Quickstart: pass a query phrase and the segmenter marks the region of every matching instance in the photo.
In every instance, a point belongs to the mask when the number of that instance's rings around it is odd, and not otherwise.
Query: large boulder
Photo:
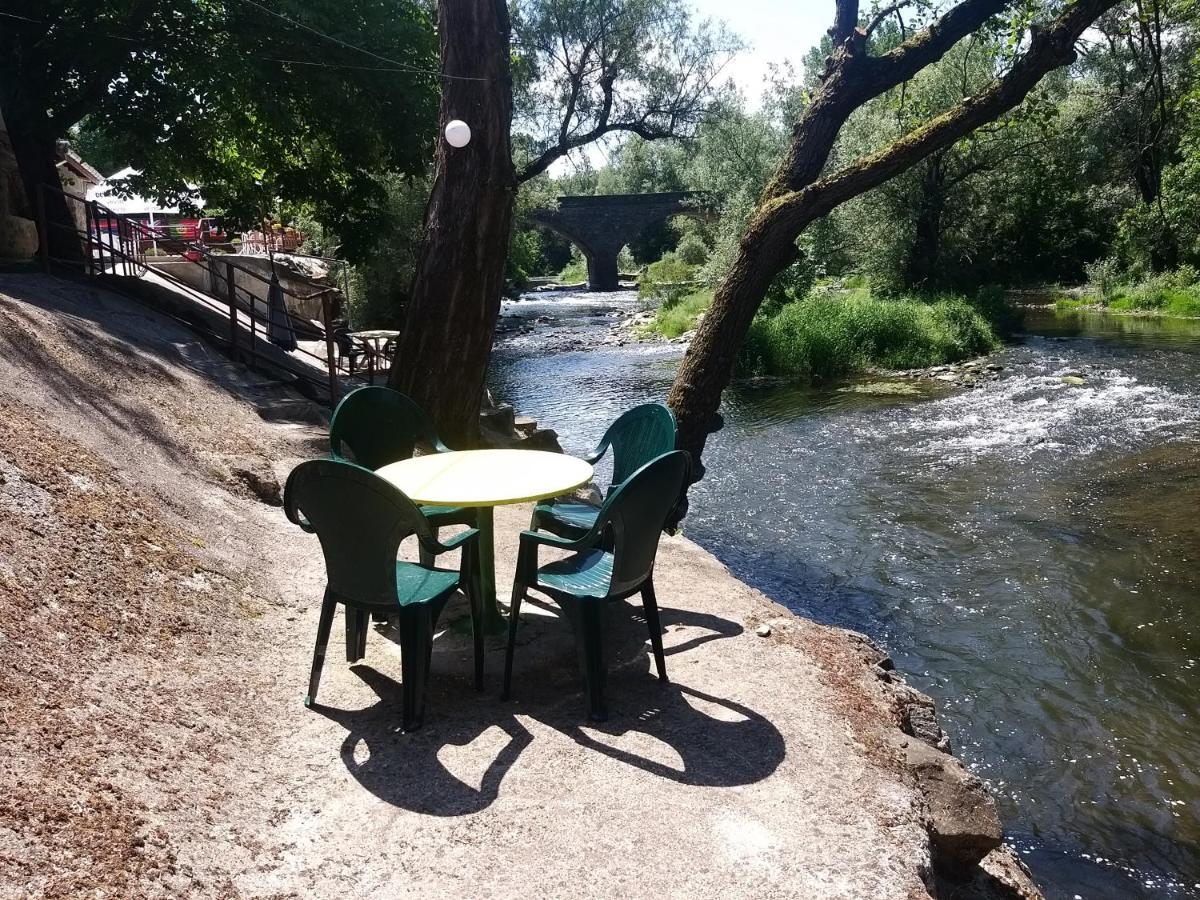
[[[981,780],[966,770],[958,759],[933,747],[919,739],[905,738],[902,743],[906,764],[915,776],[928,808],[931,821],[930,832],[935,862],[940,869],[966,872],[977,866],[991,852],[1002,845],[1003,835],[994,800]]]

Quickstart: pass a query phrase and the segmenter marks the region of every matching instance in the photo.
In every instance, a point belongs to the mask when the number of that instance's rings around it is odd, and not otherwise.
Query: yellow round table
[[[559,496],[586,484],[593,477],[593,467],[585,461],[559,453],[512,449],[494,449],[434,453],[392,463],[377,470],[376,474],[393,484],[417,504],[477,508],[480,537],[480,579],[484,602],[485,625],[490,631],[503,622],[496,602],[495,582],[493,507],[533,501]]]

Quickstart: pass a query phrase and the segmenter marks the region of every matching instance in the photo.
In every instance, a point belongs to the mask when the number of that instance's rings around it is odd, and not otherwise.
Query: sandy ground
[[[323,452],[319,409],[222,358],[185,329],[119,296],[28,274],[0,279],[0,897],[93,897],[829,897],[860,899],[969,895],[936,882],[931,864],[930,803],[905,764],[896,687],[872,674],[853,636],[798,619],[733,578],[714,558],[682,538],[663,539],[656,576],[671,683],[652,678],[645,622],[635,601],[611,607],[609,722],[588,725],[570,632],[551,604],[526,603],[511,701],[498,700],[503,644],[489,640],[485,692],[472,690],[462,602],[451,604],[437,640],[424,729],[400,733],[399,647],[385,626],[373,629],[364,663],[349,667],[341,657],[342,617],[335,624],[317,710],[301,706],[324,580],[319,545],[260,497],[300,459]],[[517,533],[529,522],[527,507],[497,510],[497,568],[502,598],[511,582]]]

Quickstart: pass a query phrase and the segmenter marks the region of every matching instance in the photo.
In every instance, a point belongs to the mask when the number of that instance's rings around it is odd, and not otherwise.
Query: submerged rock
[[[838,392],[866,394],[876,396],[918,396],[921,392],[918,386],[910,382],[892,381],[894,382],[873,382],[849,385],[839,388]]]

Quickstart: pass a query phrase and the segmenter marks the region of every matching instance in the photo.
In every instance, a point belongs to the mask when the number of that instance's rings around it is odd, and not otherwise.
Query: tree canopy
[[[142,172],[128,187],[174,204],[195,199],[189,184],[202,186],[206,205],[242,223],[254,222],[280,202],[310,205],[325,223],[337,230],[350,251],[365,245],[387,210],[386,191],[377,178],[384,173],[418,174],[427,167],[434,124],[437,84],[434,30],[427,5],[417,0],[272,0],[268,3],[255,0],[52,0],[33,9],[7,12],[0,40],[0,103],[10,130],[35,133],[45,148],[84,119],[86,131],[102,140],[111,160],[122,156]]]

